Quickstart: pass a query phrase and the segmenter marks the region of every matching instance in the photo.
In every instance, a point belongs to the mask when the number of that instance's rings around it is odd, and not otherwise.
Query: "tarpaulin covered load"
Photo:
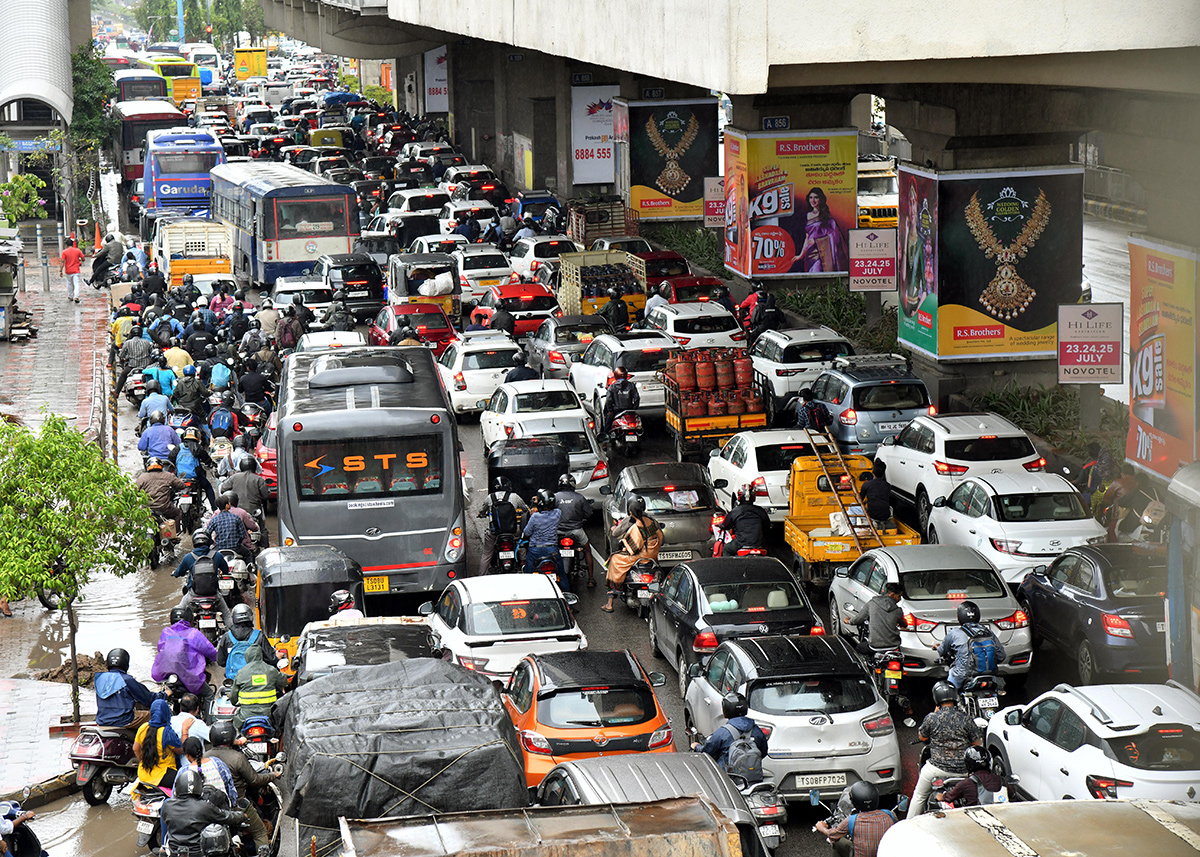
[[[287,696],[277,707],[283,718],[283,742],[288,760],[282,788],[286,814],[299,822],[297,843],[305,853],[315,834],[319,854],[338,842],[338,817],[374,818],[472,810],[527,807],[528,795],[516,733],[489,679],[434,658],[412,660],[342,671],[312,681]]]

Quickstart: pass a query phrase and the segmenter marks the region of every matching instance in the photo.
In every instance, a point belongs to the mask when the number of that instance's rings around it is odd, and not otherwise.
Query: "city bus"
[[[153,99],[162,100],[169,98],[166,80],[156,73],[135,67],[134,69],[118,71],[113,75],[117,90],[116,102],[126,102]]]
[[[168,94],[178,108],[186,101],[193,101],[201,97],[201,83],[198,65],[178,56],[165,54],[154,54],[142,57],[139,61],[139,66],[164,78],[168,87]]]
[[[122,182],[130,183],[143,176],[143,159],[146,137],[149,131],[186,125],[186,116],[171,103],[163,101],[133,101],[114,104],[112,113],[118,124],[114,139],[113,154],[114,162],[120,165]]]
[[[162,130],[153,130],[147,133],[144,158],[144,215],[147,222],[140,226],[143,237],[150,235],[149,223],[155,218],[171,212],[190,213],[196,212],[207,213],[210,205],[212,183],[209,172],[216,166],[226,162],[225,152],[216,135],[209,130],[178,127]]]
[[[350,253],[360,233],[354,189],[288,164],[254,161],[219,165],[212,170],[212,216],[232,227],[234,236],[234,270],[260,286],[272,286],[278,277],[300,275],[311,271],[317,259],[324,254]]]
[[[348,347],[334,350],[292,353],[285,362],[280,379],[276,434],[280,544],[285,545],[333,545],[362,566],[366,595],[437,591],[466,572],[464,495],[460,478],[457,425],[431,351],[422,347]]]
[[[120,50],[114,50],[103,55],[101,59],[114,73],[126,70],[138,68],[138,59],[132,52]]]

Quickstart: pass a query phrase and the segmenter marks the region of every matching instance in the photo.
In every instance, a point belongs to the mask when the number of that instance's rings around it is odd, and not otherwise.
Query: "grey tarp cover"
[[[318,849],[338,841],[338,817],[367,818],[528,806],[528,795],[516,733],[489,679],[440,660],[421,658],[340,671],[310,682],[281,700],[276,712],[283,719],[283,744],[288,758],[282,789],[286,814],[299,820],[301,843],[316,834]]]

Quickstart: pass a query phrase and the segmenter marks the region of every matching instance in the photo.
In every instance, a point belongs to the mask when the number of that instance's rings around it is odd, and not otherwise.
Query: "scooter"
[[[81,726],[79,734],[69,752],[69,757],[76,770],[76,783],[81,789],[85,800],[91,807],[107,803],[115,785],[123,785],[136,780],[138,764],[134,751],[135,730],[90,724]]]
[[[46,853],[43,849],[39,838],[27,821],[13,827],[12,833],[7,834],[2,837],[8,855],[15,857],[45,857]],[[12,823],[24,813],[18,801],[0,801],[0,817]]]
[[[252,760],[262,762],[276,755],[279,744],[279,739],[272,725],[268,716],[252,716],[246,718],[239,733],[247,739],[242,751]]]
[[[642,436],[644,432],[642,418],[636,411],[629,410],[618,413],[614,418],[608,433],[614,449],[627,458],[633,458],[640,454],[640,445]]]
[[[139,408],[146,395],[144,384],[144,376],[139,372],[131,372],[125,383],[124,394],[128,402],[136,408]]]
[[[724,510],[718,509],[711,518],[710,526],[714,539],[712,557],[719,557],[725,555],[725,546],[733,540],[732,533],[721,526],[726,514]],[[737,552],[737,556],[766,556],[768,552],[764,547],[740,547]]]
[[[174,520],[155,514],[156,529],[153,533],[154,539],[149,558],[149,568],[154,569],[174,561],[176,554],[176,548],[180,539]]]
[[[171,790],[139,782],[131,791],[132,812],[136,822],[137,837],[137,847],[157,854],[162,847],[160,814],[162,805],[172,794]]]
[[[660,568],[655,561],[648,559],[642,559],[635,563],[628,573],[622,586],[622,595],[628,608],[636,612],[639,618],[645,618],[649,612],[652,593],[648,587],[659,581]]]

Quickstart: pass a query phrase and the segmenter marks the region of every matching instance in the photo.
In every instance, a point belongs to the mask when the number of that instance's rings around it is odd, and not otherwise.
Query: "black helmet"
[[[241,472],[250,472],[256,470],[256,461],[251,455],[245,455],[239,462],[238,467]]]
[[[621,289],[614,286],[615,287],[610,287],[607,291],[607,295],[613,300],[617,300],[621,299],[623,293]]]
[[[216,356],[216,347],[212,342],[205,344],[203,353],[206,357],[210,358]]]
[[[245,301],[245,291],[242,289],[236,289],[233,296],[238,301]]]
[[[106,659],[106,668],[127,671],[129,667],[130,659],[129,653],[125,650],[120,648],[114,648],[108,652]]]
[[[546,511],[554,509],[557,503],[555,495],[545,488],[539,488],[536,493],[536,504],[539,510]]]
[[[159,410],[154,410],[149,417],[149,422],[152,424],[161,424],[165,422],[165,413]]]
[[[179,774],[174,781],[173,789],[175,794],[196,797],[201,796],[205,783],[204,775],[198,768],[188,768]]]
[[[335,302],[340,302],[346,300],[346,295],[343,289],[338,289],[333,293],[332,300]]]
[[[144,389],[147,394],[152,393],[161,393],[161,384],[156,379],[150,379],[144,382]]]
[[[196,529],[192,535],[192,542],[193,548],[202,547],[210,547],[213,543],[211,535],[204,529]]]
[[[757,281],[753,283],[753,291],[759,294],[763,294],[766,292],[766,288],[765,284],[761,281]]]
[[[236,738],[236,730],[231,721],[225,720],[213,724],[209,731],[210,741],[215,746],[231,746]]]
[[[171,347],[177,348],[182,346],[182,341],[179,337],[175,336],[171,338],[170,343]],[[163,359],[165,360],[165,355]]]
[[[232,447],[235,449],[246,450],[246,439],[241,435],[236,435],[232,441]]]
[[[348,590],[341,589],[332,593],[330,599],[330,614],[333,615],[344,609],[351,608],[354,606],[354,599],[352,595]]]
[[[990,770],[991,766],[991,760],[988,752],[981,747],[972,745],[968,746],[964,754],[964,763],[968,774],[974,773],[980,771]]]
[[[234,399],[233,395],[229,393],[225,393],[221,399],[221,405],[227,408],[232,408],[234,403]]]
[[[630,516],[639,518],[645,515],[646,508],[646,503],[644,498],[638,495],[633,495],[627,502],[627,512]]]
[[[521,350],[513,353],[512,361],[515,366],[524,366],[527,362],[525,351]]]
[[[957,609],[957,619],[960,625],[979,622],[981,617],[980,609],[976,603],[968,600],[960,603]]]
[[[494,493],[505,492],[511,492],[513,488],[511,480],[507,477],[503,476],[496,476],[492,482],[492,490]]]
[[[878,809],[879,803],[879,794],[875,785],[869,782],[860,780],[852,785],[849,790],[849,796],[852,804],[857,812],[868,812]]]
[[[570,473],[563,473],[558,480],[559,487],[569,491],[575,490],[577,486],[574,479]]]
[[[722,697],[722,711],[724,716],[728,719],[746,716],[748,709],[747,700],[742,694],[735,692],[729,692]]]
[[[234,625],[253,625],[253,611],[247,604],[241,603],[235,606],[231,612],[232,621]]]
[[[252,318],[249,323],[249,329],[257,330],[261,328],[261,322],[256,318]]]
[[[957,689],[948,681],[939,681],[934,684],[932,691],[932,695],[935,706],[940,706],[944,704],[957,704],[959,697]]]
[[[130,335],[131,333],[131,338],[139,338],[142,336],[143,330],[142,326],[138,324],[134,324],[131,328]]]
[[[189,604],[187,607],[179,606],[172,608],[170,615],[170,622],[173,624],[183,621],[189,624],[193,624],[194,620],[194,611]]]
[[[418,338],[416,330],[410,326],[405,326],[399,330],[400,339],[416,339]]]
[[[224,857],[231,852],[231,840],[229,830],[221,824],[211,823],[204,827],[200,835],[200,849],[204,857]]]
[[[182,278],[182,285],[186,286],[190,286],[194,284],[194,279],[193,275],[189,273],[185,273]]]

